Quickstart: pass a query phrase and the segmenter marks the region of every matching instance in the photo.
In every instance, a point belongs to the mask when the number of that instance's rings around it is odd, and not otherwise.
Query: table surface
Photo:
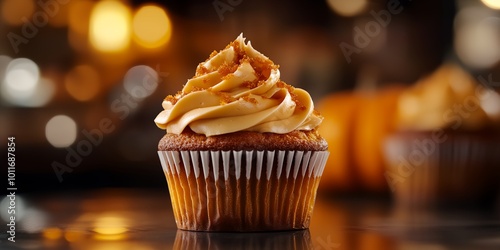
[[[175,224],[167,189],[103,189],[87,191],[69,191],[53,194],[42,193],[16,196],[19,219],[16,222],[16,243],[7,241],[6,229],[1,232],[1,249],[92,249],[101,250],[128,249],[139,250],[162,249],[500,249],[500,214],[494,210],[450,211],[410,210],[396,207],[387,199],[358,198],[342,199],[333,199],[324,195],[318,196],[309,230],[256,233],[218,233],[190,232],[177,230]]]

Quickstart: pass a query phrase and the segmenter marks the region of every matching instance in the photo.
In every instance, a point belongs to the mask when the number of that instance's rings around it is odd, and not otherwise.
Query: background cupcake
[[[500,135],[498,131],[500,112],[500,95],[489,87],[475,80],[458,66],[452,65],[444,65],[403,93],[399,98],[397,120],[399,130],[385,140],[385,156],[388,168],[385,175],[398,203],[415,206],[453,206],[451,205],[486,207],[492,204],[497,193],[500,161]]]
[[[177,225],[180,229],[204,231],[249,231],[303,229],[308,227],[319,181],[328,155],[326,141],[315,131],[323,119],[314,109],[314,105],[308,93],[302,89],[294,88],[280,80],[278,66],[256,50],[240,36],[221,51],[212,53],[209,59],[198,65],[195,76],[187,82],[181,92],[166,98],[162,105],[164,109],[155,120],[156,124],[167,132],[158,145],[160,159],[167,179]]]

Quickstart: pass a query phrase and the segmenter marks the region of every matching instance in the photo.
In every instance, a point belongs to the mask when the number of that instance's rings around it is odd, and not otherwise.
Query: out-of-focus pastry
[[[418,206],[451,206],[455,205],[484,207],[493,204],[497,192],[500,166],[500,135],[499,131],[500,103],[500,95],[492,89],[476,80],[457,65],[445,64],[430,75],[422,79],[401,95],[398,104],[398,130],[385,141],[385,156],[388,168],[385,176],[399,204]]]

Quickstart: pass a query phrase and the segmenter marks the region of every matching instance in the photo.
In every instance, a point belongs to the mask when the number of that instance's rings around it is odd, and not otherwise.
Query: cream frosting
[[[401,129],[424,130],[430,130],[442,128],[447,128],[471,130],[475,130],[490,126],[497,120],[500,113],[498,108],[496,113],[489,107],[495,105],[492,103],[500,103],[500,97],[494,90],[486,88],[478,83],[473,77],[458,66],[450,64],[445,64],[430,75],[420,80],[400,96],[398,106],[398,123]]]
[[[280,72],[277,66],[268,58],[253,48],[250,42],[246,43],[241,33],[237,38],[224,49],[218,52],[213,52],[209,59],[198,65],[195,76],[187,81],[181,92],[173,96],[167,96],[162,104],[163,109],[154,120],[158,127],[169,133],[179,134],[183,132],[186,127],[199,134],[210,136],[242,131],[266,132],[284,134],[296,130],[313,130],[320,124],[323,118],[315,111],[313,102],[309,94],[305,90],[293,87],[280,80]]]

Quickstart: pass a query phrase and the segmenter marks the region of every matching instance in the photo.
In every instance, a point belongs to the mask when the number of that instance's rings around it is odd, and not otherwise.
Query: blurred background
[[[97,192],[81,196],[98,198],[80,204],[67,198],[82,191],[103,188],[157,188],[167,200],[166,183],[157,154],[157,143],[165,132],[156,127],[153,120],[160,111],[163,98],[180,90],[185,82],[194,75],[196,66],[216,50],[221,50],[241,33],[261,52],[280,65],[281,77],[286,83],[308,90],[325,119],[320,132],[328,140],[331,154],[319,188],[320,197],[363,197],[400,200],[404,204],[424,203],[446,198],[455,201],[498,203],[500,139],[500,0],[419,1],[371,0],[268,1],[260,0],[169,1],[115,0],[0,0],[0,127],[1,151],[7,152],[7,137],[16,137],[16,184],[18,192],[35,197],[40,193],[65,193],[44,203],[50,213],[65,215],[80,206],[86,211],[127,208],[141,210],[156,198],[132,192],[142,203],[138,208],[129,200],[122,200],[123,192]],[[331,218],[340,227],[362,220],[386,215],[387,203],[362,209],[357,204],[337,207],[325,199],[319,201],[317,223],[323,218]],[[334,234],[335,242],[365,244],[378,241],[380,248],[391,246],[393,241],[368,235],[354,236]],[[81,223],[103,219],[105,224],[114,224],[120,235],[121,224],[94,215],[88,218],[83,215],[74,220]],[[330,242],[330,234],[321,234],[319,229],[331,230],[331,224],[311,230],[319,237],[313,243]],[[45,238],[61,239],[61,225],[42,231]],[[35,220],[30,222],[38,233],[46,223]],[[70,243],[76,236],[67,231],[64,237]],[[167,202],[150,206],[169,207]],[[45,218],[31,211],[32,218]],[[405,221],[396,213],[395,222]]]
[[[494,0],[424,1],[339,1],[333,0],[293,3],[282,1],[172,1],[2,0],[0,6],[0,76],[1,81],[0,138],[16,137],[18,185],[25,191],[112,186],[165,186],[155,147],[164,132],[156,127],[152,120],[161,110],[161,101],[168,94],[176,93],[193,74],[197,64],[205,60],[212,51],[222,49],[242,32],[255,47],[281,66],[282,79],[292,85],[308,90],[317,104],[335,93],[357,92],[374,93],[384,88],[394,89],[411,85],[449,60],[454,62],[473,74],[485,72],[497,76],[500,69],[500,2]],[[341,107],[357,98],[346,97],[344,102],[320,108],[326,118],[340,112]],[[346,155],[347,146],[334,142],[331,146],[333,155]],[[347,191],[362,185],[365,181],[354,178]],[[79,150],[85,155],[66,162],[66,157]],[[101,130],[101,121],[108,130],[102,131],[102,139],[92,131]],[[89,146],[89,136],[94,136],[96,141]],[[381,115],[391,112],[383,108],[378,111]],[[368,119],[365,127],[376,126]]]

